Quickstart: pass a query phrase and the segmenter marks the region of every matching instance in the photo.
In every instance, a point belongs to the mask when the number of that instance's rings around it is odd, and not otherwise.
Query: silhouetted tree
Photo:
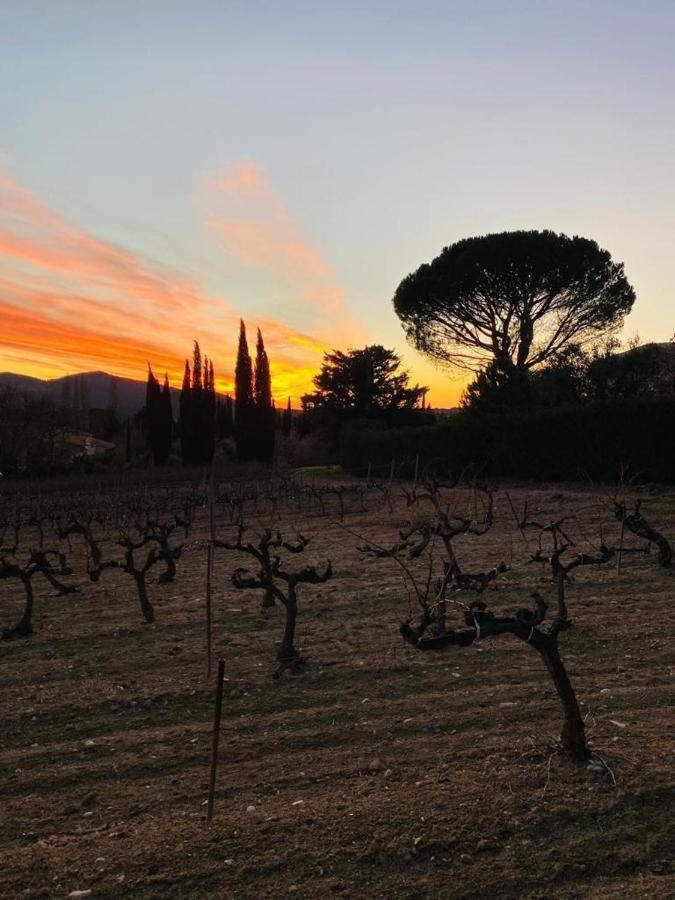
[[[255,416],[255,443],[253,452],[256,458],[269,462],[273,458],[275,435],[275,410],[272,398],[271,379],[269,362],[260,329],[258,329],[257,336],[254,390]]]
[[[238,349],[235,372],[235,387],[234,420],[237,454],[240,459],[249,459],[253,456],[255,427],[255,408],[253,388],[253,370],[248,348],[245,325],[241,319]]]
[[[405,372],[399,372],[400,359],[394,352],[379,345],[372,345],[359,350],[342,351],[334,350],[325,354],[321,370],[313,380],[316,390],[302,398],[304,407],[308,409],[326,408],[368,418],[380,413],[414,409],[427,389],[418,385],[409,387],[409,375]]]
[[[202,388],[202,364],[200,347],[198,342],[194,340],[193,355],[192,378],[192,388],[193,392],[199,392]]]
[[[465,389],[460,402],[461,407],[482,413],[506,413],[526,406],[531,395],[531,380],[528,372],[520,372],[510,365],[505,365],[495,360],[478,372],[475,379]]]
[[[70,454],[63,451],[62,430],[70,421],[70,414],[43,394],[20,390],[12,385],[0,385],[0,470],[5,476],[43,473],[64,468],[71,462]]]
[[[168,460],[171,450],[173,435],[173,414],[170,388],[168,380],[168,376],[165,372],[165,377],[161,395],[159,419],[161,432],[161,457],[159,462],[164,465]]]
[[[163,390],[148,364],[148,375],[146,391],[145,421],[146,425],[147,443],[152,455],[153,461],[156,465],[166,464],[170,453],[173,428],[173,420],[168,376],[165,375]],[[130,434],[128,439],[130,443]]]
[[[199,343],[194,341],[192,371],[186,359],[184,376],[180,399],[181,431],[181,442],[183,463],[193,465],[209,464],[212,460],[215,446],[216,412],[215,381],[212,363],[205,357],[203,362]]]
[[[211,463],[215,449],[216,409],[216,400],[214,371],[212,361],[208,359],[208,365],[205,365],[204,376],[204,387],[202,397],[202,425],[201,429],[202,441],[202,462]]]
[[[463,395],[462,406],[479,412],[503,412],[523,408],[549,408],[580,403],[590,400],[631,400],[673,393],[673,365],[675,358],[668,345],[653,344],[637,346],[618,352],[619,342],[611,338],[588,351],[577,344],[571,344],[550,358],[547,363],[533,372],[520,372],[512,370],[508,377],[495,361],[480,371]]]
[[[183,381],[179,401],[181,452],[183,464],[190,464],[194,455],[193,446],[194,432],[191,417],[192,409],[191,400],[192,396],[191,391],[191,372],[189,362],[186,358]]]
[[[159,414],[160,386],[152,371],[151,367],[148,363],[148,369],[146,387],[145,418],[146,426],[146,438],[147,446],[151,453],[153,462],[157,463],[160,451]]]
[[[465,239],[445,248],[436,259],[402,280],[392,301],[412,345],[434,360],[455,366],[474,368],[476,364],[495,365],[498,372],[507,377],[534,369],[562,351],[570,342],[582,343],[620,325],[635,301],[635,292],[626,279],[623,264],[613,262],[609,253],[592,240],[546,231],[512,231]]]
[[[591,398],[604,400],[611,399],[625,400],[649,396],[660,393],[666,362],[665,357],[671,355],[662,353],[657,345],[651,344],[631,348],[623,352],[611,352],[616,348],[611,348],[609,352],[595,352],[589,361],[587,369],[588,390]]]

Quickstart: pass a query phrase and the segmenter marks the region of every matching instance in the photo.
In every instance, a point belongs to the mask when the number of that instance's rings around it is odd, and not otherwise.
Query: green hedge
[[[366,474],[369,464],[373,475],[383,476],[389,472],[392,459],[396,461],[397,474],[410,475],[418,453],[421,467],[430,464],[442,469],[458,472],[468,467],[478,467],[487,474],[541,480],[576,480],[586,477],[601,481],[617,481],[623,467],[629,475],[644,481],[675,482],[675,398],[616,402],[599,402],[514,415],[508,418],[480,417],[462,412],[432,427],[391,429],[365,422],[352,422],[343,430],[340,449],[342,465],[356,475]]]

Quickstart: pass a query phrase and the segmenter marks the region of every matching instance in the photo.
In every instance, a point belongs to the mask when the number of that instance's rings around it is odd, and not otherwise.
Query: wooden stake
[[[414,485],[416,485],[418,479],[419,463],[419,453],[417,453],[415,459],[414,480]]]
[[[392,458],[390,469],[389,483],[390,489],[393,482],[395,466],[395,459]]]
[[[220,659],[218,665],[214,718],[211,762],[209,784],[206,821],[211,822],[214,807],[218,753],[222,707],[224,675],[225,661]]]
[[[207,678],[211,677],[212,657],[212,580],[214,565],[215,518],[214,491],[212,478],[208,490],[209,514],[209,525],[210,535],[207,552],[206,595],[206,627],[207,649]]]
[[[618,552],[617,557],[617,575],[620,574],[621,569],[622,557],[625,529],[625,517],[622,517],[621,526],[620,540]]]
[[[211,586],[213,546],[210,541],[207,548],[206,596],[206,629],[207,651],[207,678],[210,678],[211,673],[212,655],[212,607]]]

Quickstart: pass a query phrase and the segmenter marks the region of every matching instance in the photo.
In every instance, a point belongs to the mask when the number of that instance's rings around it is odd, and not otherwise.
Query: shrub
[[[372,423],[352,423],[343,430],[340,451],[342,465],[356,475],[364,475],[370,465],[373,475],[383,475],[389,472],[392,459],[396,461],[398,475],[411,475],[417,454],[422,469],[427,466],[458,472],[468,467],[480,468],[487,475],[550,480],[575,480],[586,476],[603,481],[615,481],[625,469],[642,480],[670,482],[675,480],[675,399],[662,399],[598,402],[500,417],[475,415],[467,411],[432,427],[387,429]]]

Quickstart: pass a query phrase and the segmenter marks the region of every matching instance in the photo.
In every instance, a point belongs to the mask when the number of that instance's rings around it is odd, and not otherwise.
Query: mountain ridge
[[[120,413],[127,416],[138,414],[145,404],[146,382],[115,375],[100,370],[46,379],[10,372],[0,372],[0,387],[12,387],[16,389],[42,395],[57,403],[63,403],[69,395],[73,399],[76,391],[83,391],[87,408],[105,408],[114,405]],[[180,390],[171,386],[172,407],[177,414]]]

